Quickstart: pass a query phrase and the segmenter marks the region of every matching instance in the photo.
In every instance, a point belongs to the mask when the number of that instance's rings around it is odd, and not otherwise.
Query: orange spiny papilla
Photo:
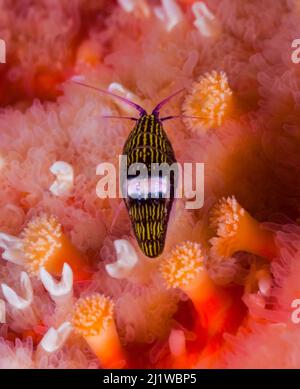
[[[55,217],[52,216],[42,215],[31,220],[21,235],[24,253],[26,262],[25,263],[28,272],[33,275],[39,275],[40,268],[43,267],[50,273],[56,276],[60,276],[62,272],[63,263],[68,263],[72,269],[75,280],[89,279],[91,274],[86,271],[87,265],[83,257],[70,241],[67,236],[63,233],[62,227]]]
[[[199,117],[200,118],[184,118],[183,120],[189,130],[193,132],[201,132],[211,128],[221,126],[226,118],[232,115],[233,109],[233,94],[230,88],[226,74],[223,72],[212,71],[212,72],[201,75],[197,81],[193,83],[190,91],[184,101],[182,109],[183,111],[183,115]]]
[[[75,331],[84,338],[92,350],[98,358],[103,368],[124,368],[126,363],[113,315],[114,304],[109,298],[97,293],[87,297],[79,299],[75,305],[72,320]]]
[[[207,331],[207,340],[211,339],[218,334],[222,334],[225,329],[230,331],[235,325],[228,316],[228,312],[232,315],[233,299],[231,291],[214,284],[205,268],[205,256],[199,243],[191,242],[187,241],[176,246],[161,264],[160,269],[162,275],[166,283],[168,288],[179,288],[186,293],[192,301],[200,319],[199,324],[202,331]]]
[[[275,236],[273,232],[265,228],[256,220],[243,208],[238,203],[234,196],[226,198],[222,198],[213,208],[210,215],[210,222],[211,226],[217,233],[217,237],[212,238],[210,242],[212,245],[211,251],[212,255],[222,258],[232,256],[235,252],[242,251],[248,252],[271,260],[278,255],[278,249],[275,242]]]

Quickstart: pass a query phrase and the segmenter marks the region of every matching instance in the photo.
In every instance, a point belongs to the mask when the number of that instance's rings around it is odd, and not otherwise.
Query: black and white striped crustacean
[[[141,189],[141,195],[139,199],[136,192],[133,199],[130,192],[125,200],[135,235],[140,247],[144,254],[151,258],[156,257],[162,253],[164,247],[168,222],[174,196],[174,176],[171,174],[167,177],[156,175],[152,164],[166,164],[171,165],[176,162],[173,149],[162,126],[162,123],[157,114],[153,113],[150,115],[145,114],[141,116],[126,142],[122,153],[127,156],[127,165],[128,167],[135,163],[143,163],[147,168],[150,177],[150,173],[152,173],[151,180],[154,187],[156,182],[158,189],[157,193],[151,192],[150,178],[148,186],[149,192],[147,197]],[[169,185],[170,191],[169,197],[163,197],[162,189],[163,179],[169,180],[165,186]],[[127,175],[127,180],[133,180],[136,178]],[[136,185],[141,185],[138,181]]]
[[[79,82],[75,83],[86,86],[116,98],[135,108],[139,113],[139,118],[129,117],[124,117],[104,116],[107,118],[124,118],[136,121],[136,125],[131,132],[124,146],[123,153],[127,159],[127,194],[124,199],[132,224],[133,230],[141,250],[147,256],[151,258],[159,256],[163,251],[165,243],[168,222],[174,198],[176,187],[175,178],[171,171],[166,178],[160,174],[150,176],[152,164],[167,164],[170,166],[176,162],[175,155],[171,144],[163,128],[162,123],[166,120],[176,118],[182,116],[171,116],[160,118],[159,113],[161,107],[165,104],[173,97],[185,89],[181,89],[159,103],[154,109],[151,114],[147,114],[146,110],[137,104],[127,99],[110,92]],[[155,193],[151,192],[152,185],[147,185],[147,194],[140,187],[144,184],[138,180],[138,176],[133,176],[128,174],[128,170],[132,164],[143,163],[147,168],[149,175],[147,179],[156,181],[153,186],[159,188]],[[166,189],[167,194],[161,193]]]

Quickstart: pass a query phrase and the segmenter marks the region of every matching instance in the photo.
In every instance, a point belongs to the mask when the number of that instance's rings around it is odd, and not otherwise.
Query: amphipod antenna
[[[169,116],[161,118],[160,119],[161,122],[173,119],[179,119],[177,118],[184,119],[196,119],[201,120],[206,118],[204,117],[194,116],[178,115],[172,115],[170,116]]]
[[[163,100],[153,109],[152,114],[158,117],[159,116],[159,112],[162,107],[163,106],[167,103],[174,97],[185,90],[185,88],[182,88],[169,96]]]
[[[117,116],[107,115],[103,115],[105,116],[101,116],[101,118],[106,119],[123,119],[135,121],[138,121],[139,119],[134,117],[122,116]]]
[[[79,81],[71,80],[71,82],[76,84],[79,85],[84,86],[102,93],[118,99],[131,106],[138,110],[140,114],[140,116],[146,115],[147,114],[146,110],[137,104],[130,100],[108,91],[80,82]]]

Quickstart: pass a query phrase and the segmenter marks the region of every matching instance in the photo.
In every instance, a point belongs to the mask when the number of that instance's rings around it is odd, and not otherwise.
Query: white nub
[[[154,12],[157,18],[164,22],[167,31],[172,31],[176,25],[180,23],[183,19],[183,13],[178,5],[175,0],[162,0],[162,7],[156,7],[154,8]]]
[[[134,247],[126,240],[122,239],[123,240],[118,240],[114,241],[114,245],[116,252],[117,256],[117,260],[115,263],[109,264],[105,266],[107,273],[112,277],[118,279],[123,279],[127,277],[136,265],[138,261],[138,257]]]
[[[108,87],[108,91],[112,93],[114,93],[122,97],[134,102],[138,104],[140,103],[140,99],[134,94],[126,88],[121,84],[116,82],[112,82]],[[120,108],[129,113],[136,112],[134,108],[123,102],[121,100],[115,99],[114,101]]]
[[[202,36],[207,37],[212,37],[218,35],[220,31],[220,25],[217,20],[213,13],[209,10],[204,2],[195,2],[192,6],[192,10],[195,16],[194,26],[196,27]]]
[[[177,357],[182,355],[185,353],[186,349],[186,341],[184,333],[182,330],[178,330],[172,329],[172,330],[169,336],[169,347],[172,354],[173,355]]]
[[[0,233],[0,247],[5,250],[2,254],[2,258],[10,262],[14,263],[18,265],[23,265],[24,263],[24,253],[23,248],[22,239],[15,237],[5,233]]]
[[[265,296],[268,296],[270,293],[271,288],[272,284],[272,278],[270,274],[267,270],[261,270],[257,275],[258,281],[258,285],[260,293]]]
[[[52,353],[59,350],[64,345],[72,331],[72,326],[70,322],[65,322],[62,324],[56,330],[54,327],[50,327],[46,334],[43,337],[40,343],[40,347],[44,349],[47,353]]]
[[[32,304],[33,298],[33,292],[31,282],[27,273],[25,272],[21,272],[20,280],[21,284],[21,287],[23,294],[24,297],[19,296],[15,291],[6,284],[5,283],[1,284],[2,291],[5,298],[10,305],[19,310],[23,310],[27,308]]]
[[[56,179],[50,187],[49,189],[54,195],[59,196],[66,196],[70,194],[73,188],[74,182],[74,174],[72,165],[63,161],[55,161],[50,168],[51,173],[56,176]]]
[[[140,9],[145,17],[146,15],[146,17],[150,15],[150,9],[148,5],[146,0],[118,0],[119,5],[125,12],[130,13],[131,13],[138,9],[139,11]]]
[[[40,278],[45,288],[48,292],[53,300],[57,298],[66,297],[72,296],[73,290],[73,273],[71,267],[66,263],[64,263],[60,282],[59,280],[58,282],[43,266],[40,270]]]

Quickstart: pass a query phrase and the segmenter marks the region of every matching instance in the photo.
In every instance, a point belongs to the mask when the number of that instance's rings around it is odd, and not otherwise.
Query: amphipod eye
[[[123,153],[127,158],[127,188],[125,200],[126,206],[128,210],[135,236],[143,253],[150,258],[154,258],[162,254],[164,248],[169,217],[174,196],[174,175],[166,176],[158,172],[154,175],[151,175],[152,164],[159,165],[164,164],[171,165],[176,161],[172,147],[162,127],[161,121],[153,114],[151,115],[143,115],[138,121],[136,125],[130,134],[124,148]],[[137,176],[133,177],[128,173],[131,165],[136,163],[143,163],[147,169],[148,175]]]

